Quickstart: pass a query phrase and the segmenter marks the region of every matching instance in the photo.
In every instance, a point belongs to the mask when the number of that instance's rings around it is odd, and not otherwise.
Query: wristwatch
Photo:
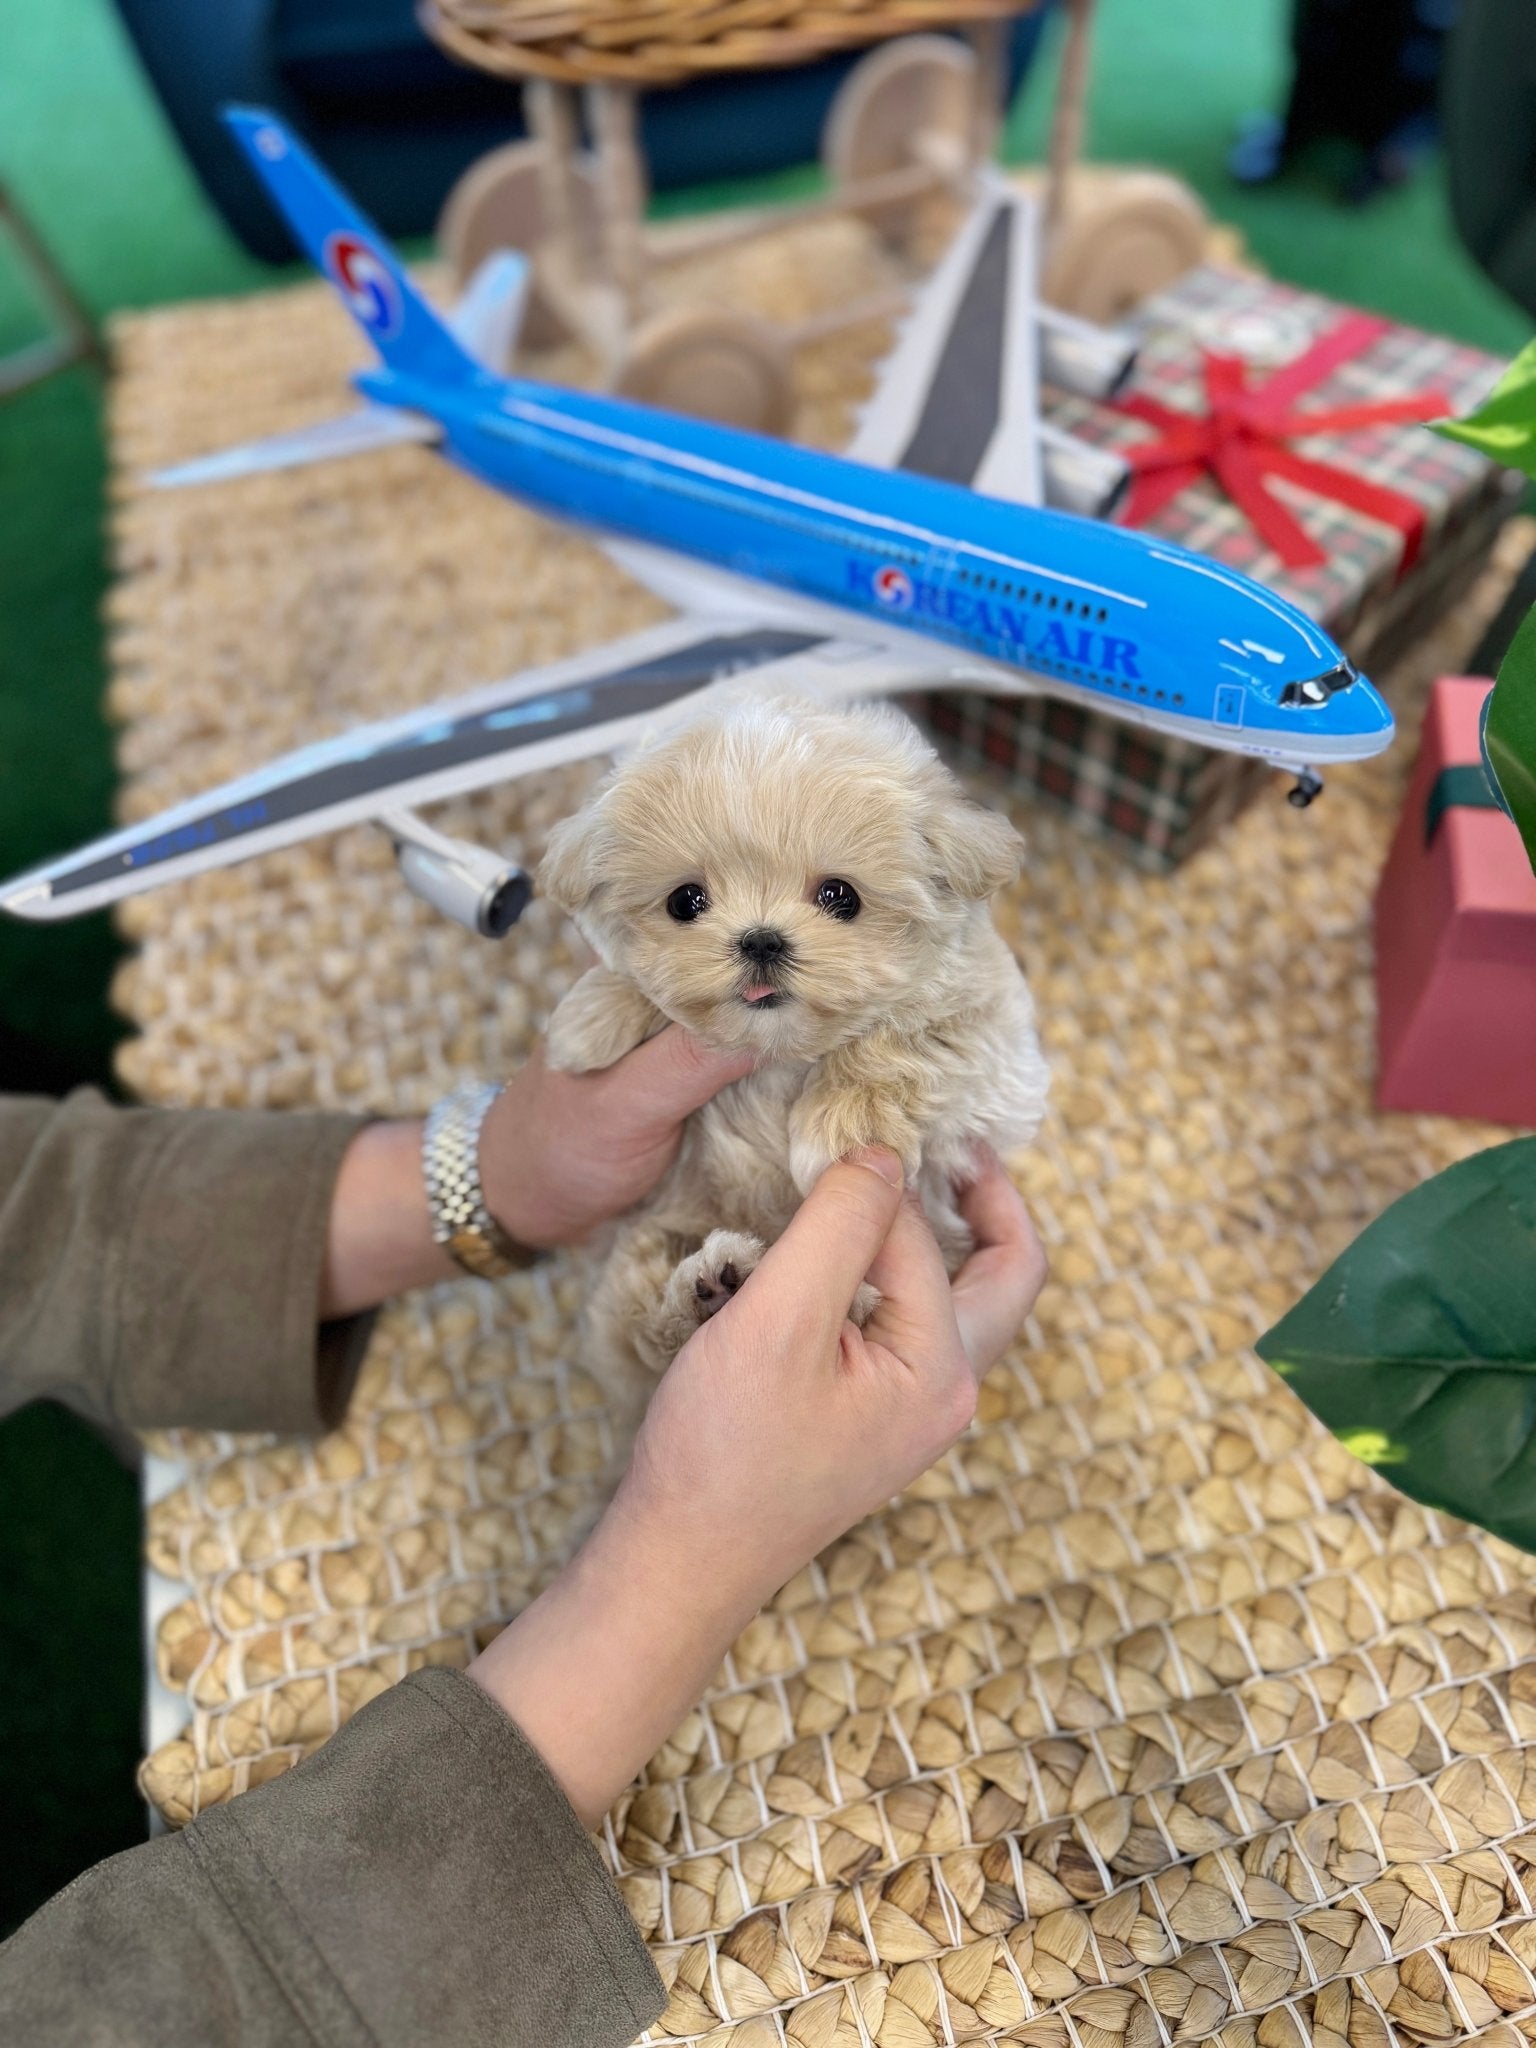
[[[498,1224],[485,1203],[479,1167],[479,1139],[485,1117],[502,1091],[497,1085],[481,1082],[463,1082],[438,1102],[427,1115],[422,1142],[423,1175],[435,1242],[444,1246],[459,1265],[477,1277],[496,1278],[534,1264],[542,1253],[515,1243]]]

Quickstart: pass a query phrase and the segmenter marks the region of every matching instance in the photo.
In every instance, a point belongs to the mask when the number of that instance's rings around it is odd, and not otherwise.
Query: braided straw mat
[[[1495,1132],[1372,1111],[1371,891],[1400,798],[1428,678],[1459,665],[1533,537],[1527,527],[1438,636],[1389,682],[1408,730],[1389,758],[1337,773],[1321,806],[1301,816],[1274,790],[1177,875],[1150,880],[1040,809],[1017,806],[1033,852],[998,914],[1035,987],[1057,1084],[1044,1137],[1018,1168],[1054,1263],[1027,1337],[986,1382],[974,1430],[905,1496],[810,1565],[746,1631],[700,1704],[605,1823],[606,1853],[671,1991],[653,2038],[741,2048],[924,2048],[974,2039],[1099,2048],[1204,2040],[1278,2048],[1536,2038],[1536,1561],[1401,1499],[1318,1428],[1246,1347],[1381,1206]],[[188,1727],[144,1763],[143,1787],[172,1822],[283,1772],[368,1699],[423,1662],[460,1663],[545,1582],[594,1514],[609,1425],[573,1342],[584,1269],[573,1258],[491,1287],[465,1280],[384,1314],[346,1427],[318,1444],[161,1437],[187,1476],[150,1514],[149,1562],[188,1589],[158,1630],[160,1674],[187,1698]],[[113,700],[133,817],[300,740],[642,624],[656,609],[591,550],[413,448],[359,462],[164,497],[119,487]],[[125,1081],[153,1101],[420,1108],[461,1074],[507,1070],[581,966],[572,937],[541,903],[498,949],[433,916],[399,887],[381,834],[366,829],[142,898],[122,920],[139,947],[115,993],[139,1032],[120,1054]],[[323,290],[310,288],[123,319],[113,419],[119,474],[332,411],[353,341]],[[715,288],[791,316],[880,279],[880,258],[854,223],[827,222],[733,258]],[[588,779],[577,769],[451,806],[447,820],[532,856]],[[872,328],[803,357],[803,433],[835,444],[886,338]]]
[[[727,70],[798,64],[832,52],[919,31],[1032,12],[1040,0],[461,0],[421,0],[422,25],[452,55],[471,65],[502,74],[578,83],[610,81],[642,86],[672,83]]]

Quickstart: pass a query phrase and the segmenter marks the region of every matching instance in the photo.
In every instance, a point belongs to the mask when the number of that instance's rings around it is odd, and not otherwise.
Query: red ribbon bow
[[[1306,412],[1291,411],[1291,401],[1320,382],[1341,363],[1363,352],[1390,324],[1384,320],[1356,312],[1344,318],[1294,361],[1258,385],[1249,385],[1247,367],[1240,358],[1201,351],[1208,414],[1199,417],[1137,394],[1118,402],[1118,408],[1160,429],[1160,438],[1123,451],[1135,474],[1126,515],[1132,525],[1150,520],[1181,490],[1209,471],[1289,569],[1323,566],[1328,558],[1287,507],[1266,487],[1265,477],[1280,477],[1391,525],[1404,537],[1400,574],[1416,560],[1424,534],[1425,512],[1413,498],[1328,463],[1305,459],[1283,444],[1289,439],[1390,422],[1423,421],[1444,416],[1452,409],[1445,395],[1436,391]]]

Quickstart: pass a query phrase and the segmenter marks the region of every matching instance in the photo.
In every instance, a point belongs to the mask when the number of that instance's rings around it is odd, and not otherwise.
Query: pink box
[[[1492,682],[1463,676],[1436,682],[1405,807],[1381,877],[1375,907],[1379,1063],[1377,1101],[1383,1109],[1423,1111],[1518,1125],[1536,1125],[1536,881],[1517,828],[1486,794],[1478,769],[1480,712]]]

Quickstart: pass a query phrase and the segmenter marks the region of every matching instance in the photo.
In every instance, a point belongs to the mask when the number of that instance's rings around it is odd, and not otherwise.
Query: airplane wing
[[[1038,430],[1039,350],[1037,329],[1038,213],[1034,203],[999,178],[988,177],[977,203],[937,268],[919,292],[847,454],[872,466],[915,471],[1017,502],[1038,503],[1043,499]]]
[[[980,198],[935,271],[918,293],[846,454],[869,465],[930,475],[1013,503],[1047,504],[1088,516],[1107,517],[1129,484],[1129,470],[1120,458],[1055,429],[1040,416],[1041,377],[1091,396],[1106,396],[1127,377],[1135,356],[1134,340],[1122,332],[1099,328],[1043,304],[1038,296],[1040,215],[1035,200],[994,173],[981,181]]]
[[[28,920],[56,920],[87,912],[178,878],[555,765],[614,751],[687,710],[710,688],[747,673],[774,687],[842,698],[881,694],[932,683],[944,657],[920,646],[908,653],[748,619],[684,618],[663,623],[595,650],[304,748],[264,768],[0,885],[0,910]]]

